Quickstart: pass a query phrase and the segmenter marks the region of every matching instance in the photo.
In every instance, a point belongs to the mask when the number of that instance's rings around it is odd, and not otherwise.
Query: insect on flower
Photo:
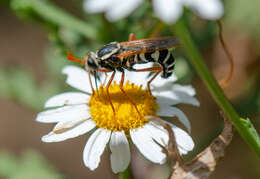
[[[150,85],[153,80],[162,72],[162,78],[168,78],[173,73],[175,61],[173,56],[168,49],[180,45],[176,37],[161,37],[144,39],[138,40],[134,34],[130,34],[129,41],[123,42],[112,42],[106,45],[99,49],[96,53],[92,52],[88,52],[84,59],[79,59],[74,56],[68,52],[68,60],[84,63],[85,69],[89,72],[89,76],[91,71],[106,72],[113,72],[106,87],[108,99],[113,110],[115,114],[115,111],[109,93],[109,88],[114,78],[116,71],[120,71],[122,74],[120,84],[120,88],[121,90],[132,104],[133,104],[138,112],[138,109],[133,101],[123,89],[124,77],[124,69],[131,71],[141,72],[148,71],[155,72],[151,79],[147,82],[147,87],[151,95]],[[135,69],[134,66],[136,64],[143,64],[149,62],[157,63],[161,66],[142,69]],[[93,92],[95,91],[90,83]]]

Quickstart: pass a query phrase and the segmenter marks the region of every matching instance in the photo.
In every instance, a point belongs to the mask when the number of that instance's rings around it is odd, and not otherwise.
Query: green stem
[[[41,0],[13,0],[11,6],[16,10],[21,11],[26,13],[26,11],[30,11],[30,10],[38,15],[38,16],[47,21],[62,27],[65,27],[81,34],[90,39],[94,39],[97,35],[97,30],[96,32],[95,28],[81,20],[80,20],[69,14],[65,11],[51,3],[47,1]]]
[[[131,170],[130,165],[126,170],[120,173],[119,174],[119,179],[131,179],[132,178],[131,175]]]
[[[180,38],[182,45],[187,53],[192,64],[201,78],[204,82],[217,103],[231,121],[239,133],[244,139],[253,149],[256,152],[259,157],[260,155],[260,139],[256,131],[253,126],[248,119],[246,120],[239,117],[239,116],[227,99],[213,76],[208,69],[201,56],[194,44],[191,37],[190,33],[187,28],[182,19],[176,23],[175,27],[175,31],[176,35]]]

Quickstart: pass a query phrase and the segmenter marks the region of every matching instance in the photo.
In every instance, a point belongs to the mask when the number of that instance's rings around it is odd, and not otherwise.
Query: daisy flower
[[[91,131],[94,132],[90,135],[83,152],[83,159],[84,163],[91,171],[98,167],[102,153],[108,143],[111,153],[110,157],[111,163],[111,167],[114,173],[122,172],[127,168],[130,162],[130,149],[128,140],[131,140],[143,155],[147,159],[155,163],[162,164],[166,162],[166,156],[161,147],[167,145],[169,139],[168,132],[158,123],[149,119],[147,116],[165,116],[169,117],[176,116],[190,132],[190,124],[185,114],[180,110],[172,106],[179,103],[183,103],[199,105],[199,103],[194,96],[195,92],[191,86],[171,85],[168,84],[170,80],[155,80],[152,86],[152,90],[153,96],[149,94],[148,90],[143,89],[147,81],[146,77],[147,73],[126,72],[126,77],[128,80],[124,85],[124,89],[135,103],[139,111],[139,114],[134,107],[120,90],[118,83],[122,74],[119,73],[115,76],[114,83],[110,86],[109,91],[116,114],[114,114],[107,97],[105,87],[99,83],[99,88],[93,95],[90,85],[88,74],[85,70],[75,66],[66,66],[62,72],[67,75],[67,84],[83,92],[68,92],[60,94],[50,98],[45,104],[45,108],[51,108],[39,113],[36,118],[36,121],[46,123],[57,123],[51,132],[41,138],[43,142],[59,142],[85,134]],[[194,145],[193,141],[188,133],[172,124],[168,122],[175,134],[178,147],[180,154],[186,154],[193,149]],[[176,76],[172,76],[171,81],[176,80]],[[100,81],[104,82],[104,74]]]
[[[154,11],[161,20],[168,24],[173,23],[180,17],[183,11],[184,7],[188,7],[195,13],[201,17],[206,19],[213,20],[219,19],[223,14],[223,6],[220,0],[153,0],[152,2]],[[111,21],[115,21],[120,19],[126,17],[140,5],[144,0],[130,0],[126,1],[118,0],[84,0],[83,8],[86,12],[93,13],[97,13],[104,12],[107,19]]]

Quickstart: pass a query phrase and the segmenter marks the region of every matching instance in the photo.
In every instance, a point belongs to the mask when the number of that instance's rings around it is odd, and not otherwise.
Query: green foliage
[[[191,67],[188,63],[186,59],[182,57],[176,57],[175,73],[178,78],[178,81],[184,83],[190,84],[192,79],[193,73],[194,73]]]
[[[8,7],[10,5],[10,1],[12,0],[0,0],[0,3],[3,3],[7,5]]]
[[[12,0],[11,3],[11,7],[19,16],[27,18],[37,20],[35,21],[40,22],[45,26],[52,29],[63,27],[71,29],[76,32],[81,34],[91,39],[95,39],[97,35],[94,27],[88,24],[84,21],[82,21],[67,13],[53,4],[48,1],[38,0]]]
[[[38,153],[32,150],[26,150],[19,159],[15,159],[17,158],[9,152],[3,152],[5,151],[0,152],[0,177],[2,177],[6,179],[36,179],[34,178],[41,179],[57,179],[66,178],[58,172]]]
[[[248,34],[252,35],[254,38],[258,40],[258,44],[260,41],[259,33],[260,29],[260,18],[259,11],[260,1],[258,0],[251,0],[250,2],[242,0],[229,0],[231,1],[226,1],[226,10],[229,12],[226,14],[226,18],[225,21],[229,24],[233,25],[235,27],[239,28],[240,32],[241,30],[249,32]]]
[[[250,85],[250,93],[245,97],[241,100],[241,98],[237,103],[236,107],[242,117],[243,116],[246,114],[252,116],[254,116],[256,114],[260,114],[260,87],[259,85],[256,87],[251,87]]]

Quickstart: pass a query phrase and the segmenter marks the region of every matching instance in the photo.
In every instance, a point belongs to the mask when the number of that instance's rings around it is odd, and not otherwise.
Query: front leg
[[[141,115],[136,105],[129,95],[127,94],[123,87],[124,82],[124,78],[125,74],[123,68],[121,72],[122,72],[122,74],[120,83],[120,87],[119,85],[121,92],[122,90],[122,92],[130,102],[135,108],[137,112],[139,115],[140,117]]]
[[[106,87],[106,91],[108,99],[109,102],[113,111],[114,115],[116,114],[115,109],[112,103],[111,97],[109,93],[109,88],[113,80],[115,75],[115,71],[113,71],[113,72],[108,83]]]

